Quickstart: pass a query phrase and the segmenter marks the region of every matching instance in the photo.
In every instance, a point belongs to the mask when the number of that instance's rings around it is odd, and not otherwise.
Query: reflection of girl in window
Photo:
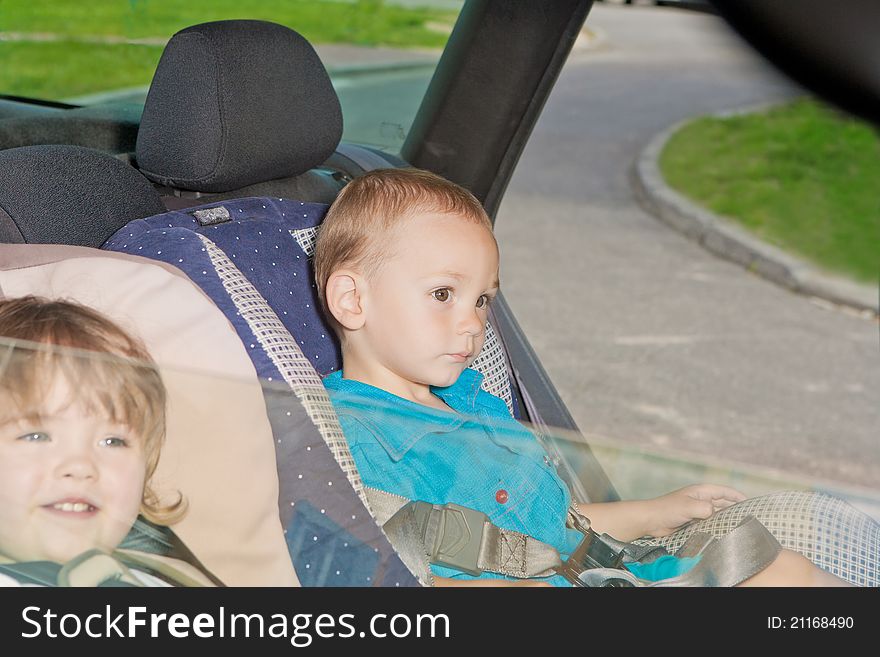
[[[102,572],[118,559],[108,559],[128,535],[140,514],[156,524],[171,524],[186,512],[183,497],[163,506],[149,485],[156,468],[165,434],[166,391],[156,367],[142,343],[93,310],[72,303],[27,297],[13,300],[0,300],[0,336],[38,344],[12,343],[1,358],[0,375],[0,562],[68,564],[79,559],[97,559]],[[139,568],[130,569],[118,564],[117,577],[132,584],[168,585]]]

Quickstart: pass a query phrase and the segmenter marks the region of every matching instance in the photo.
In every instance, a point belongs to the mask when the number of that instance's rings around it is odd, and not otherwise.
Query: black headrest
[[[187,28],[172,36],[160,60],[145,105],[137,141],[137,163],[142,172],[154,181],[176,188],[208,192],[224,192],[266,180],[294,176],[321,164],[332,154],[342,135],[342,117],[339,102],[326,70],[311,45],[302,36],[287,27],[262,21],[236,20],[207,23]]]
[[[151,183],[132,167],[108,154],[83,147],[62,145],[39,145],[0,150],[0,243],[47,243],[98,247],[119,228],[132,220],[163,212],[164,207]]]

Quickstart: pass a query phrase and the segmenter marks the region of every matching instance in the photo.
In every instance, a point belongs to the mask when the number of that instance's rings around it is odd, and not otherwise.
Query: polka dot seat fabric
[[[328,372],[338,360],[338,350],[332,337],[318,326],[311,283],[306,282],[310,263],[300,243],[305,233],[290,233],[305,228],[313,231],[327,209],[324,205],[254,198],[171,212],[131,222],[114,234],[101,248],[160,260],[183,270],[221,309],[237,332],[264,383],[264,397],[274,436],[279,480],[279,511],[291,557],[300,582],[306,586],[418,586],[417,580],[409,573],[367,510],[363,488],[336,417],[313,362],[323,364]],[[300,328],[315,328],[306,339],[294,340],[287,326],[296,321]]]

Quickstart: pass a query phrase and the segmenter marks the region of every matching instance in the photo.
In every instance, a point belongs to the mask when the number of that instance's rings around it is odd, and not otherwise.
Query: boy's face
[[[370,277],[363,330],[372,357],[388,380],[371,382],[392,392],[398,383],[405,386],[409,383],[441,387],[451,385],[480,352],[484,341],[489,303],[498,291],[498,250],[491,232],[484,227],[454,215],[424,214],[403,222],[388,246],[389,257],[383,260],[376,274]]]
[[[40,420],[21,419],[4,409],[5,421],[0,426],[0,553],[16,561],[48,560],[63,563],[87,550],[96,548],[109,552],[116,548],[129,531],[139,512],[144,488],[146,461],[142,440],[127,427],[88,413],[77,403],[68,383],[56,383],[42,404]]]

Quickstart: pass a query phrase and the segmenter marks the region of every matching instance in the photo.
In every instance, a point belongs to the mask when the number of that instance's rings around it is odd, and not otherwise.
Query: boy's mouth
[[[448,354],[453,361],[459,363],[465,362],[472,356],[471,352],[458,352],[454,353]]]

